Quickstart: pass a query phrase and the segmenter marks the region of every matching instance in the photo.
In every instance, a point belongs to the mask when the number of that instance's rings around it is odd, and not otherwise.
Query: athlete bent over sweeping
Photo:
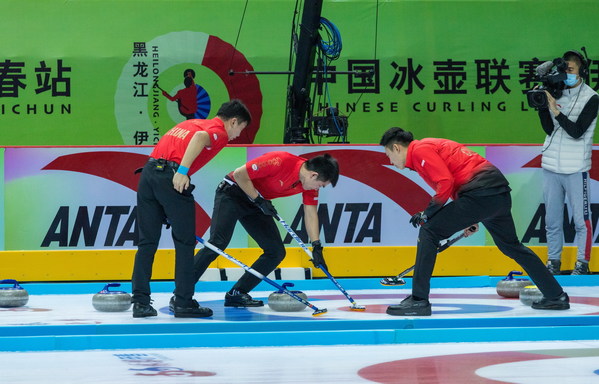
[[[238,220],[264,252],[250,267],[266,276],[276,268],[285,257],[285,248],[274,219],[278,214],[270,199],[302,193],[306,230],[312,242],[313,265],[326,267],[323,255],[323,248],[319,239],[319,224],[317,212],[318,190],[330,184],[336,185],[339,175],[337,160],[327,154],[307,159],[282,151],[273,151],[253,159],[227,175],[217,188],[211,222],[209,243],[222,250],[228,247]],[[225,306],[234,307],[254,307],[263,306],[263,302],[252,298],[248,293],[260,283],[260,278],[246,272],[225,296]],[[194,274],[197,281],[219,254],[206,247],[197,253],[194,260]]]
[[[511,197],[509,183],[502,173],[492,164],[481,156],[462,145],[450,140],[434,138],[414,140],[412,133],[397,127],[389,129],[383,136],[380,142],[393,165],[401,170],[406,168],[416,171],[436,192],[427,208],[413,215],[409,222],[416,228],[420,225],[412,290],[412,294],[397,305],[392,305],[387,308],[387,313],[391,315],[408,316],[431,316],[431,305],[429,301],[430,281],[436,260],[439,242],[449,237],[460,230],[481,222],[489,232],[500,251],[517,262],[527,273],[543,294],[543,299],[532,304],[532,308],[539,309],[562,310],[569,309],[569,298],[560,285],[534,252],[519,241],[511,212]]]

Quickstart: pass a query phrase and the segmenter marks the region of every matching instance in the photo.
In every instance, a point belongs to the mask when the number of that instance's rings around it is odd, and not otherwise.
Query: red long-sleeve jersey
[[[266,199],[270,200],[276,198],[289,196],[301,193],[304,205],[318,205],[318,190],[304,190],[299,178],[300,168],[307,159],[282,151],[273,151],[254,158],[246,163],[246,168],[249,176],[257,191]],[[234,180],[233,171],[228,176]]]
[[[458,193],[464,185],[471,181],[476,174],[488,168],[495,168],[492,164],[481,156],[458,143],[447,139],[427,138],[420,140],[414,140],[409,144],[406,159],[406,167],[417,172],[435,191],[433,198],[434,204],[441,206],[445,204],[449,198],[456,199]]]
[[[183,121],[165,133],[159,141],[150,155],[152,158],[169,160],[180,164],[191,139],[197,131],[204,131],[208,133],[210,138],[210,145],[205,147],[196,158],[189,168],[188,175],[192,175],[200,169],[221,151],[228,144],[228,135],[223,122],[220,118],[216,117],[208,120],[192,119]]]

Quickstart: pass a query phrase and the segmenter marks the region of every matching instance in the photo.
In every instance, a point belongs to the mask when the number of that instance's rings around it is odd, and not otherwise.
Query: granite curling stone
[[[531,306],[534,302],[542,300],[543,295],[537,287],[536,285],[529,285],[522,288],[519,295],[520,301],[527,306]]]
[[[270,308],[275,311],[280,312],[296,312],[304,310],[307,306],[303,303],[287,294],[281,289],[278,291],[274,292],[269,295],[267,303]],[[300,291],[290,291],[299,297],[307,301],[307,295]],[[292,283],[284,283],[283,288],[287,289],[287,287],[295,285]]]
[[[92,299],[92,305],[96,310],[104,312],[120,312],[128,310],[131,306],[131,296],[127,293],[123,291],[110,291],[109,287],[118,287],[122,284],[116,283],[109,283],[99,292],[94,295]]]
[[[12,287],[0,287],[0,307],[5,308],[21,307],[27,304],[29,297],[28,291],[21,287],[16,280],[7,279],[0,281],[0,284],[12,284]]]
[[[518,271],[511,271],[507,276],[507,277],[497,283],[496,290],[497,294],[503,297],[508,298],[519,298],[520,290],[524,287],[532,284],[530,280],[526,279],[518,279],[513,277],[513,275],[522,275],[522,272]]]

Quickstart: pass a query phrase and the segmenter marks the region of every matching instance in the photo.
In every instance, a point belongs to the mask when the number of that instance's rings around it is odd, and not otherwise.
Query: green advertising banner
[[[199,1],[83,0],[6,0],[0,1],[2,46],[0,61],[0,145],[151,145],[183,117],[184,88],[192,86],[195,96],[191,115],[196,118],[214,117],[219,106],[230,98],[240,98],[249,106],[254,119],[251,126],[235,143],[281,144],[283,140],[289,79],[292,75],[263,73],[293,71],[292,48],[296,46],[303,7],[313,2],[282,0],[203,0]],[[315,115],[322,116],[329,105],[338,108],[339,115],[347,117],[347,141],[351,143],[375,143],[389,126],[399,125],[414,132],[418,138],[430,136],[443,137],[467,143],[541,143],[544,135],[535,112],[527,105],[525,92],[536,84],[534,74],[538,65],[584,45],[591,59],[599,58],[598,27],[599,1],[490,1],[324,0],[321,14],[336,28],[343,45],[337,59],[320,61],[321,74],[313,77],[309,94]],[[326,143],[340,141],[337,131],[313,132],[312,141]],[[591,61],[589,85],[598,89],[599,60]],[[184,71],[193,69],[193,84],[185,86]],[[318,30],[326,42],[326,28]]]

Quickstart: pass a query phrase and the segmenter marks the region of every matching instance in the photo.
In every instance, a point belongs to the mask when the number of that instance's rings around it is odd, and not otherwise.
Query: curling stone
[[[306,305],[287,294],[283,290],[279,290],[279,291],[271,293],[268,298],[268,305],[272,310],[280,312],[296,312],[304,310],[306,307]],[[307,300],[307,295],[300,291],[290,291],[305,300]],[[288,282],[283,283],[283,288],[291,287],[295,284]]]
[[[498,295],[508,298],[518,298],[520,293],[521,289],[526,286],[531,285],[531,281],[527,279],[518,279],[513,277],[513,275],[522,275],[522,272],[518,271],[510,271],[507,277],[497,283],[496,290]]]
[[[527,306],[531,306],[533,302],[541,300],[543,296],[539,289],[538,289],[536,285],[529,285],[522,288],[519,295],[520,301]]]
[[[118,287],[122,284],[116,283],[108,283],[102,290],[94,295],[92,299],[92,305],[96,310],[104,312],[119,312],[128,310],[131,306],[131,296],[127,293],[123,291],[110,291],[109,287]]]
[[[8,308],[13,307],[19,307],[23,306],[28,303],[29,296],[27,291],[19,285],[17,281],[8,279],[0,281],[0,284],[13,284],[13,287],[0,287],[0,307]]]

